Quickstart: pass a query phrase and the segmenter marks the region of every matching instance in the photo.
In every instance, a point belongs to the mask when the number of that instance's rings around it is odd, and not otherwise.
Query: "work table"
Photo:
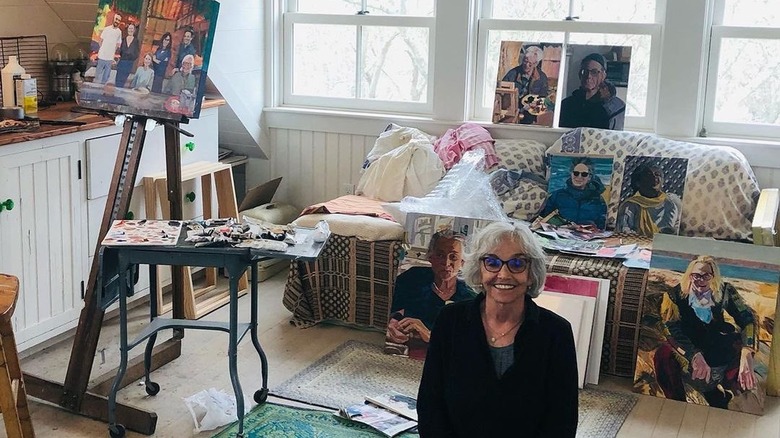
[[[75,102],[61,102],[49,107],[38,111],[37,116],[42,120],[67,121],[84,122],[84,125],[47,125],[43,124],[37,129],[33,131],[0,134],[0,147],[7,145],[78,132],[106,127],[114,125],[114,121],[110,118],[94,114],[87,114],[71,110],[78,107]],[[202,109],[221,106],[225,103],[224,99],[206,99],[202,105]]]

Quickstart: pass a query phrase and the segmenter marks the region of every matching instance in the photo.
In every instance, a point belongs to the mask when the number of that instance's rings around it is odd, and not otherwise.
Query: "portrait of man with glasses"
[[[604,55],[594,52],[583,57],[577,71],[580,86],[561,102],[559,126],[572,128],[581,127],[587,127],[617,130],[623,130],[626,107],[625,103],[617,94],[617,88],[607,78],[608,62]]]

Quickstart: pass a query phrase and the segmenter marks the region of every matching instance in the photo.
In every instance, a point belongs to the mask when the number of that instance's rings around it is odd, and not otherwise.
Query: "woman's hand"
[[[743,390],[753,390],[756,386],[756,379],[753,370],[753,352],[748,348],[743,348],[741,351],[738,379],[740,386]]]
[[[694,354],[692,361],[692,379],[698,379],[705,380],[705,382],[709,383],[711,376],[711,368],[706,361],[701,352]]]
[[[405,318],[399,321],[399,325],[402,331],[410,335],[415,335],[427,343],[430,342],[430,331],[421,320],[414,318]]]
[[[387,336],[392,342],[402,344],[406,343],[410,337],[400,328],[399,321],[393,318],[392,317],[388,323]]]

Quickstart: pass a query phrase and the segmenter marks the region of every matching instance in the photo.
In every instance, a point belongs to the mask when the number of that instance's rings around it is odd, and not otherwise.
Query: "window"
[[[777,7],[777,0],[717,0],[713,20],[704,117],[704,126],[709,135],[729,135],[775,137],[780,135],[780,40],[780,11]]]
[[[657,10],[655,2],[646,0],[625,0],[610,2],[598,0],[554,0],[543,2],[536,0],[484,0],[482,4],[481,17],[479,21],[476,78],[473,118],[480,120],[490,120],[497,74],[499,48],[502,40],[572,44],[631,46],[629,81],[625,99],[627,104],[626,128],[652,129],[654,125],[661,37],[661,11]],[[564,72],[566,62],[573,62],[564,58],[561,68]],[[564,77],[563,72],[560,77],[561,83]],[[563,87],[559,86],[559,92],[563,92]],[[558,96],[559,101],[566,96]]]
[[[283,90],[283,103],[299,106],[394,111],[410,113],[430,114],[432,109],[432,51],[435,21],[433,0],[290,0],[284,18],[284,47]]]

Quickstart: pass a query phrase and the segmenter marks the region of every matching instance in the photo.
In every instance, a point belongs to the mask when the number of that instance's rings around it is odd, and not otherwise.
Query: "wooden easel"
[[[85,305],[81,312],[64,384],[29,374],[24,375],[28,395],[56,404],[71,412],[101,421],[108,422],[107,395],[117,370],[111,370],[99,377],[91,390],[87,389],[105,311],[101,305],[102,280],[99,275],[101,270],[99,252],[101,243],[113,221],[124,218],[128,210],[136,178],[146,134],[146,126],[153,127],[156,123],[164,125],[167,181],[167,187],[171,218],[182,219],[181,188],[180,133],[191,136],[188,132],[181,130],[178,121],[160,120],[143,116],[116,116],[125,118],[117,157],[85,294]],[[157,413],[118,403],[116,413],[117,419],[129,429],[147,435],[152,435],[156,429]],[[152,359],[152,369],[156,369],[181,355],[181,340],[184,336],[183,329],[174,330],[174,337],[154,348]],[[184,318],[184,312],[182,288],[184,276],[182,267],[172,267],[173,318]],[[131,360],[122,385],[126,386],[144,375],[142,356]]]

